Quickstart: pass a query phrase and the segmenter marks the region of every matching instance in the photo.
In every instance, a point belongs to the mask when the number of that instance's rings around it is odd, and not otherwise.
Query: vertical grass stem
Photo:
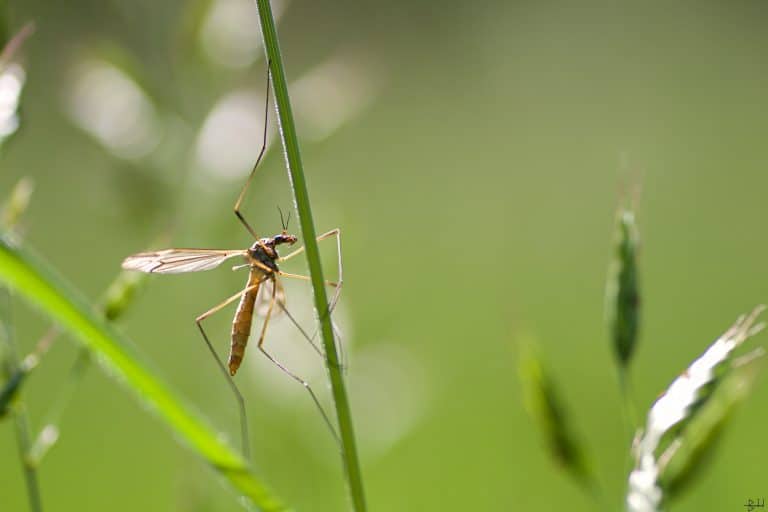
[[[331,319],[328,313],[328,300],[324,285],[324,281],[316,235],[291,106],[288,93],[285,72],[279,47],[275,24],[269,0],[256,0],[267,59],[270,64],[279,127],[303,240],[313,289],[314,303],[319,318],[321,334],[326,356],[326,360],[337,417],[342,445],[342,457],[354,510],[359,512],[366,511],[362,478],[355,440],[350,408],[337,353]]]

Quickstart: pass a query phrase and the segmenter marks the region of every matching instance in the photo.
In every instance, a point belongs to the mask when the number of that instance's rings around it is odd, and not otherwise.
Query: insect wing
[[[271,279],[267,279],[262,285],[256,302],[255,313],[260,316],[265,316],[269,308],[269,305],[273,295],[275,293],[276,304],[273,308],[272,315],[275,316],[281,314],[286,301],[285,291],[281,283],[277,280],[277,288],[275,292],[273,290],[276,280]]]
[[[244,257],[248,252],[241,250],[216,250],[194,249],[169,249],[163,251],[139,253],[126,258],[121,265],[123,269],[140,271],[150,273],[180,273],[210,270],[217,267],[226,260],[238,256]]]

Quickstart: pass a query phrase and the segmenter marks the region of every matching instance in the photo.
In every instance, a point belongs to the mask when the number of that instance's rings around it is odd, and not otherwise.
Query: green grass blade
[[[39,466],[43,459],[58,441],[60,434],[59,425],[65,411],[75,394],[82,380],[91,366],[91,351],[86,347],[81,347],[67,379],[61,383],[51,401],[45,420],[30,449],[27,459],[31,465]],[[102,302],[101,311],[109,322],[114,322],[122,315],[135,299],[139,290],[147,281],[148,275],[126,271],[121,271],[107,289]],[[58,331],[57,327],[52,327],[38,343],[34,352],[25,358],[25,368],[33,369],[58,336]],[[2,402],[0,398],[0,412]]]
[[[362,478],[352,422],[352,417],[336,347],[331,319],[327,313],[328,305],[320,257],[308,193],[287,86],[287,82],[274,21],[269,0],[256,0],[267,58],[271,65],[272,79],[280,129],[290,179],[294,196],[312,284],[314,299],[314,304],[320,320],[320,329],[326,356],[326,360],[340,433],[342,448],[342,456],[354,510],[361,512],[366,510]]]
[[[18,452],[26,484],[30,512],[42,512],[42,501],[37,468],[29,461],[30,441],[29,417],[25,405],[21,399],[21,386],[29,374],[31,367],[24,361],[19,362],[15,338],[14,318],[11,312],[13,300],[11,292],[6,287],[0,287],[3,304],[0,310],[0,328],[8,353],[6,358],[2,361],[8,381],[7,386],[0,394],[0,419],[8,411],[12,401]],[[15,234],[21,219],[28,208],[33,188],[31,180],[23,177],[13,189],[0,214],[0,225],[3,232]],[[8,42],[2,54],[7,55],[12,42]],[[24,38],[17,35],[14,39],[18,42]],[[4,70],[5,64],[0,65]],[[4,60],[0,55],[0,61]]]
[[[133,391],[142,404],[153,410],[172,430],[181,439],[211,465],[254,505],[264,511],[282,511],[287,509],[271,491],[255,477],[244,459],[221,439],[217,432],[191,410],[155,376],[148,371],[132,351],[127,340],[107,323],[106,319],[66,282],[29,251],[15,245],[0,237],[0,281],[38,308],[97,356],[98,361],[107,374]]]

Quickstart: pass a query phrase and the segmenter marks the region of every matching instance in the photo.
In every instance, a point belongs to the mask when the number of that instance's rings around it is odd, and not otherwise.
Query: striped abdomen
[[[233,377],[240,366],[250,334],[255,301],[257,297],[259,289],[259,284],[263,275],[260,271],[253,269],[250,273],[246,287],[254,287],[241,297],[233,322],[231,334],[231,345],[228,363],[230,373]]]

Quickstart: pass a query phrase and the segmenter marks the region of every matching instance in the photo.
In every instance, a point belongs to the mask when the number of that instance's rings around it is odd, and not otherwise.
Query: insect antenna
[[[290,209],[287,216],[285,218],[282,210],[278,204],[277,208],[279,212],[280,216],[283,233],[287,233],[287,229],[290,221],[292,211],[291,213]]]

